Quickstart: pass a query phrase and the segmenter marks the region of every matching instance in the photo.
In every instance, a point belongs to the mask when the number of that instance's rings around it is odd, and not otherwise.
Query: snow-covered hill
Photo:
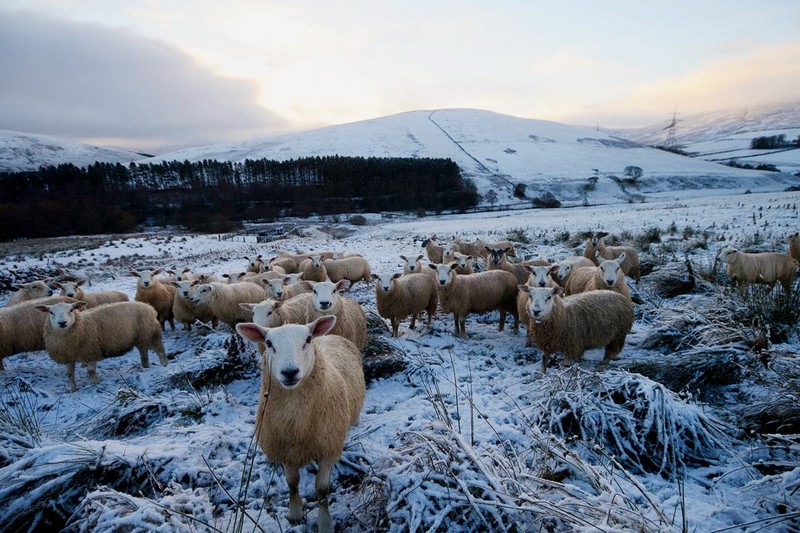
[[[784,172],[792,174],[800,171],[800,149],[764,150],[750,150],[752,138],[785,135],[787,141],[796,140],[800,135],[800,102],[796,103],[707,113],[685,116],[678,115],[674,130],[675,144],[694,157],[714,162],[736,161],[742,164],[748,163],[754,166],[766,163],[775,165]],[[618,136],[647,145],[664,145],[669,134],[671,119],[641,129],[619,130],[615,132]]]
[[[509,116],[482,110],[449,109],[429,111],[415,111],[364,121],[273,137],[206,147],[193,148],[165,154],[141,162],[214,159],[232,161],[265,158],[281,160],[308,156],[327,155],[391,157],[446,157],[457,162],[465,174],[475,180],[480,192],[495,189],[502,200],[509,198],[513,186],[518,183],[527,184],[529,195],[548,190],[565,202],[579,202],[587,195],[586,182],[592,175],[602,178],[588,195],[626,199],[637,194],[648,194],[690,189],[783,189],[787,183],[786,178],[761,172],[743,171],[654,149],[592,128]],[[644,177],[635,189],[622,187],[607,176],[622,176],[625,166],[638,166],[644,170]]]
[[[83,144],[43,135],[24,133],[6,130],[0,130],[0,172],[14,172],[35,170],[42,166],[56,165],[69,163],[83,167],[98,161],[102,162],[127,164],[141,158],[140,154],[120,149]]]

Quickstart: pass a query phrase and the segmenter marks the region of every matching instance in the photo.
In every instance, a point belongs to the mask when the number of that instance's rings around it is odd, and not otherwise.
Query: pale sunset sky
[[[180,147],[242,140],[422,109],[479,108],[521,117],[609,127],[637,127],[668,120],[675,108],[682,114],[800,101],[800,1],[792,0],[761,2],[730,0],[457,1],[183,0],[0,0],[0,129],[29,132],[156,153]]]

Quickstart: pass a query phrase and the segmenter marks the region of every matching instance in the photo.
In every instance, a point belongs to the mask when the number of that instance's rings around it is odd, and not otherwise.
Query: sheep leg
[[[289,489],[289,509],[287,517],[291,524],[296,525],[302,522],[303,515],[302,511],[303,505],[302,499],[299,494],[299,489],[300,473],[298,468],[284,464],[283,466]]]
[[[550,357],[550,353],[545,351],[542,355],[541,371],[544,375],[545,374],[549,361]]]
[[[170,324],[172,332],[173,331],[175,331],[175,327],[174,318],[172,317],[170,317],[167,319]]]
[[[460,332],[460,326],[458,314],[454,311],[453,315],[455,327],[454,334],[455,336],[459,336]]]
[[[168,361],[163,344],[162,340],[160,336],[154,340],[153,347],[154,351],[158,354],[160,364],[167,367]],[[149,356],[148,358],[147,358],[149,363]],[[145,357],[147,357],[146,354],[145,352]]]
[[[412,331],[415,327],[415,325],[417,317],[417,313],[413,313],[411,316],[410,328]]]
[[[390,319],[392,328],[392,337],[398,337],[399,322],[399,318],[394,317]]]
[[[513,331],[516,335],[519,331],[520,322],[518,313],[515,311],[511,313],[514,319],[514,326]]]
[[[71,392],[75,392],[77,388],[76,383],[74,376],[75,372],[75,362],[71,362],[67,364],[67,377]]]
[[[3,360],[1,355],[0,358],[0,371],[5,370]]]
[[[100,380],[96,370],[97,364],[96,360],[91,362],[87,363],[87,370],[89,379],[91,383],[95,384],[99,383]]]
[[[333,526],[329,511],[329,507],[328,496],[330,488],[330,475],[332,467],[336,460],[335,458],[324,458],[319,461],[319,468],[315,482],[316,494],[319,507],[319,511],[317,523],[319,533],[333,532]]]
[[[463,338],[467,338],[466,330],[465,328],[467,315],[465,314],[460,316],[459,315],[458,324],[460,328],[460,332],[459,336]]]
[[[498,330],[500,332],[504,331],[506,315],[508,313],[504,310],[500,310],[500,317],[499,321]]]

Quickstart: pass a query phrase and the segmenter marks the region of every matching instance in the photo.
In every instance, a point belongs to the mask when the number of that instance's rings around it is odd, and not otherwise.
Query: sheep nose
[[[540,287],[544,287],[546,285],[546,281],[539,281],[538,283]]]
[[[148,287],[150,284],[150,282],[143,282],[143,286]]]
[[[538,317],[541,313],[541,311],[539,310],[532,310],[532,313],[533,315]]]
[[[320,302],[320,304],[319,304],[321,309],[327,309],[331,307],[331,303],[329,302]]]
[[[66,328],[67,324],[67,322],[65,321],[59,321],[58,324],[60,328]]]
[[[299,373],[299,368],[293,368],[291,369],[285,369],[281,371],[281,376],[282,374],[284,383],[288,384],[292,384],[297,382],[297,376]]]

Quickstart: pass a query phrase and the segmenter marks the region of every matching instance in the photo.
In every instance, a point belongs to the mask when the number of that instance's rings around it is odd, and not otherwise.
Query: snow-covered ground
[[[244,255],[274,255],[278,249],[356,251],[368,257],[374,272],[400,270],[400,254],[419,253],[425,236],[516,240],[520,254],[557,259],[583,251],[579,232],[602,229],[618,237],[658,233],[661,242],[638,241],[643,256],[658,266],[633,292],[640,297],[634,326],[620,359],[601,369],[602,350],[588,351],[581,364],[570,369],[551,367],[544,377],[539,371],[540,353],[524,346],[524,335],[497,331],[497,313],[469,316],[466,340],[452,336],[453,317],[438,314],[430,330],[403,322],[397,340],[376,328],[365,359],[372,375],[361,420],[350,432],[342,461],[334,468],[331,511],[339,531],[796,531],[800,522],[800,445],[794,436],[765,437],[742,414],[742,408],[784,394],[797,403],[796,366],[800,344],[796,331],[757,356],[741,343],[718,344],[680,339],[666,349],[652,343],[656,332],[695,321],[722,296],[707,284],[686,295],[670,299],[656,296],[655,281],[660,267],[683,265],[685,250],[697,271],[712,266],[715,253],[727,244],[785,251],[785,236],[800,230],[799,192],[659,199],[648,203],[421,218],[370,215],[364,227],[327,220],[283,221],[276,241],[257,244],[255,236],[155,235],[110,239],[98,247],[24,256],[15,253],[0,260],[0,272],[61,266],[90,280],[92,290],[115,289],[133,296],[135,281],[129,268],[184,267],[218,274],[245,269]],[[100,384],[92,385],[81,367],[76,373],[78,391],[69,394],[65,371],[42,351],[7,357],[0,381],[0,523],[12,530],[70,525],[73,530],[314,531],[317,512],[311,467],[304,469],[301,490],[308,511],[304,524],[291,529],[285,517],[289,498],[281,468],[268,462],[252,440],[260,379],[254,348],[223,326],[206,334],[168,330],[164,336],[170,364],[141,369],[135,352],[99,363]],[[672,391],[651,377],[680,372],[682,365],[721,359],[720,368],[739,377],[723,385],[694,377]],[[360,282],[348,295],[375,313],[374,291]],[[384,351],[406,363],[394,374],[377,364]]]

